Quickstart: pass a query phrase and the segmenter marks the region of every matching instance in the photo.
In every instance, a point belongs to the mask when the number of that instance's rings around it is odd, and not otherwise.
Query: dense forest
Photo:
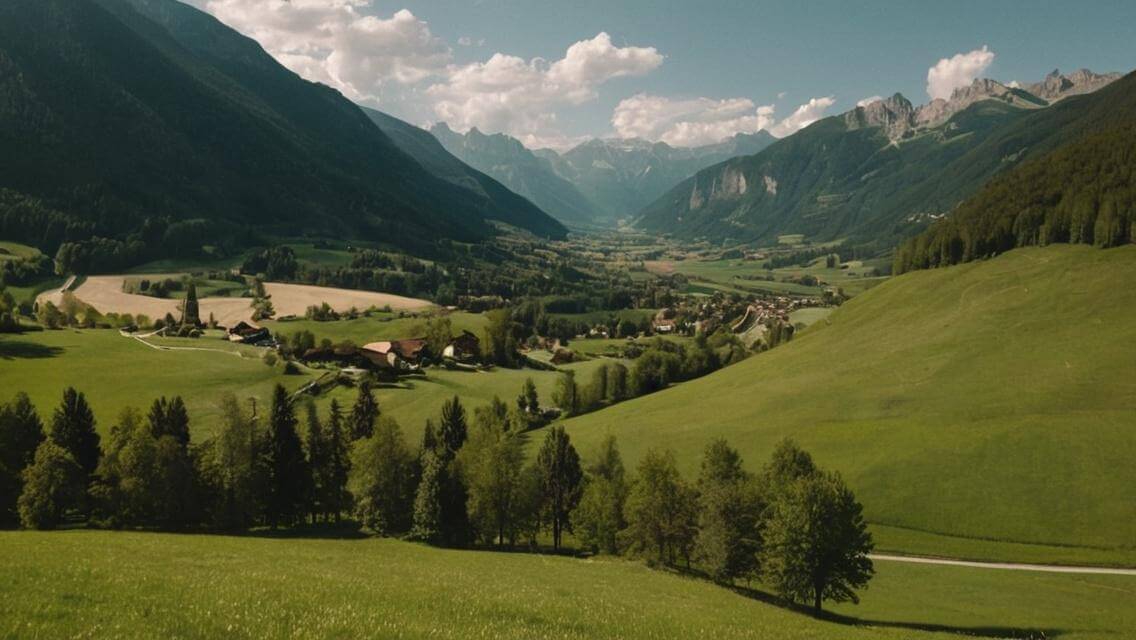
[[[260,46],[190,6],[169,0],[119,2],[106,0],[21,0],[0,4],[0,190],[0,230],[6,238],[31,244],[52,256],[68,242],[67,261],[76,272],[109,271],[152,258],[154,253],[181,256],[201,251],[203,246],[248,246],[256,234],[376,239],[422,255],[442,238],[476,243],[496,234],[491,220],[504,220],[545,237],[562,237],[564,227],[534,207],[520,212],[436,176],[398,148],[357,106],[327,87],[303,80],[274,61]]]
[[[896,253],[894,273],[960,263],[991,256],[1017,247],[1058,243],[1079,243],[1110,247],[1132,242],[1136,222],[1136,121],[1124,125],[1088,135],[1051,153],[1026,163],[996,178],[986,187],[924,233],[904,243]]]

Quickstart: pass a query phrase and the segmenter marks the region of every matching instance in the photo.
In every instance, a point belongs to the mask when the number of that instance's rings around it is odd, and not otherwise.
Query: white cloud
[[[662,141],[675,146],[696,146],[715,143],[738,133],[751,133],[773,126],[773,105],[758,106],[751,100],[744,98],[716,100],[704,97],[682,100],[673,100],[665,97],[639,94],[621,101],[614,110],[611,122],[617,136],[624,138],[638,137],[653,141]]]
[[[596,98],[598,86],[614,78],[643,75],[658,67],[664,58],[652,47],[614,47],[608,34],[602,32],[591,39],[578,42],[568,48],[564,58],[551,63],[541,58],[526,59],[501,53],[494,54],[489,60],[451,68],[446,79],[429,87],[425,94],[432,100],[434,114],[458,131],[476,127],[493,132],[502,131],[537,145],[538,139],[555,140],[559,135],[556,110],[563,105],[578,105]]]
[[[787,92],[783,91],[778,93],[776,97],[777,97],[778,100],[784,99],[788,94]]]
[[[942,58],[933,67],[929,68],[927,75],[927,93],[933,99],[939,98],[948,99],[956,88],[967,86],[984,73],[987,68],[994,62],[995,55],[986,45],[981,48],[965,53],[959,53],[949,58]]]
[[[763,129],[778,137],[789,135],[823,117],[825,111],[835,103],[834,97],[815,98],[802,105],[784,120],[776,121],[774,105],[757,105],[748,98],[714,99],[703,97],[679,100],[653,95],[639,94],[621,101],[614,110],[611,122],[616,135],[623,138],[637,137],[653,141],[662,141],[674,146],[697,146],[716,143],[739,133],[753,133]]]
[[[810,125],[824,116],[826,110],[835,104],[835,99],[832,95],[827,97],[813,98],[807,103],[800,105],[794,113],[782,120],[775,126],[770,129],[770,133],[778,137],[784,137]]]
[[[868,97],[861,100],[856,103],[856,107],[864,107],[875,102],[878,102],[883,100],[882,96],[874,95],[875,96]]]
[[[322,82],[338,89],[353,100],[377,102],[384,88],[390,85],[409,85],[444,72],[452,60],[452,51],[446,43],[432,34],[427,23],[404,8],[387,19],[365,14],[360,10],[370,6],[372,0],[203,0],[204,8],[226,24],[253,38],[284,65],[307,79]]]

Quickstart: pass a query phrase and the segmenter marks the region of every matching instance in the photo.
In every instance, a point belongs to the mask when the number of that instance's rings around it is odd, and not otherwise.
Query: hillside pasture
[[[287,638],[366,637],[434,638],[511,637],[574,638],[658,638],[901,639],[920,640],[965,636],[1092,640],[1123,637],[1136,629],[1132,604],[1136,580],[1116,576],[1067,576],[877,563],[878,573],[858,605],[840,605],[829,619],[818,619],[771,604],[762,592],[735,592],[701,580],[650,569],[639,562],[440,549],[385,539],[319,539],[177,535],[77,530],[46,533],[0,531],[0,559],[8,571],[0,586],[0,634],[22,637],[111,636],[122,638],[176,637]]]
[[[873,523],[954,537],[1101,550],[1101,554],[1128,559],[1136,546],[1136,514],[1131,497],[1136,478],[1133,409],[1136,399],[1136,289],[1122,284],[1136,280],[1136,245],[1105,250],[1076,246],[1021,249],[985,262],[910,274],[889,281],[853,299],[786,345],[694,381],[566,422],[568,432],[583,450],[593,447],[608,434],[616,435],[631,465],[650,447],[674,448],[686,473],[695,474],[702,450],[712,438],[723,437],[739,448],[751,469],[761,465],[781,438],[793,437],[824,466],[840,471],[856,492]]]

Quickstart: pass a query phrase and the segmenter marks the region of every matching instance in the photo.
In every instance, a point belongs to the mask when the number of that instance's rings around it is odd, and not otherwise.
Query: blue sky
[[[336,86],[348,96],[419,124],[445,120],[462,130],[471,126],[514,134],[531,146],[565,146],[588,136],[635,135],[681,144],[699,144],[733,131],[766,128],[781,136],[821,115],[842,112],[868,96],[901,92],[916,103],[927,102],[928,69],[941,59],[967,53],[944,67],[946,88],[979,75],[1005,81],[1035,82],[1055,67],[1067,72],[1083,66],[1098,71],[1129,71],[1136,65],[1136,2],[737,2],[588,1],[544,2],[509,0],[291,0],[192,0],[232,26],[260,40],[268,50],[301,75]],[[799,118],[790,116],[812,101]],[[569,46],[584,43],[569,55]]]

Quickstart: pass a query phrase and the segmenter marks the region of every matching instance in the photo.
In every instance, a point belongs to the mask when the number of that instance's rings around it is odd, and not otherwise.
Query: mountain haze
[[[883,247],[923,229],[928,222],[948,212],[996,173],[1071,136],[1086,96],[1075,95],[1087,87],[1085,82],[1066,82],[1066,94],[1052,95],[1053,102],[985,78],[956,90],[950,99],[916,107],[900,94],[824,119],[754,155],[733,159],[699,172],[645,208],[635,224],[644,230],[726,241],[775,241],[778,235],[801,233],[816,242],[846,238]],[[1090,86],[1101,86],[1117,76],[1083,75],[1097,79]]]
[[[556,174],[547,160],[534,154],[515,139],[503,134],[485,135],[475,128],[464,134],[454,132],[444,122],[433,126],[430,131],[446,150],[464,162],[495,178],[515,192],[526,198],[565,224],[586,225],[591,224],[595,215],[594,207],[572,184]]]

